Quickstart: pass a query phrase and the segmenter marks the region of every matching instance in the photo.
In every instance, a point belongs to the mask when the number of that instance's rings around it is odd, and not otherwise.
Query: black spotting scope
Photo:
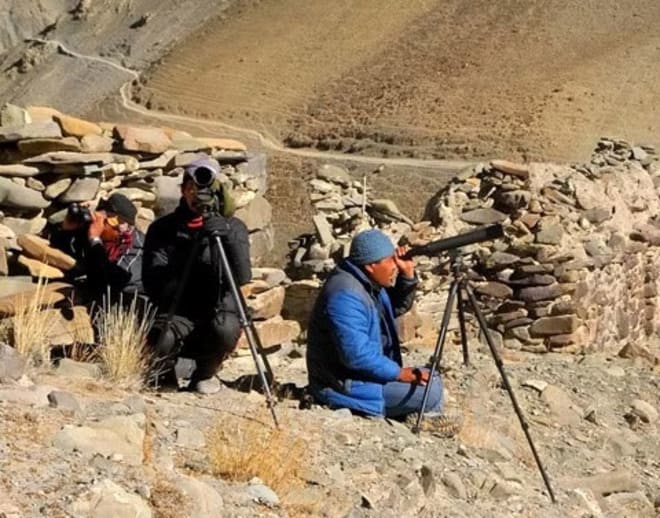
[[[493,239],[501,238],[504,234],[502,225],[498,224],[487,226],[468,232],[451,237],[437,240],[429,243],[425,245],[413,247],[405,254],[405,258],[411,258],[418,255],[431,256],[437,255],[447,250],[463,247],[471,244]]]

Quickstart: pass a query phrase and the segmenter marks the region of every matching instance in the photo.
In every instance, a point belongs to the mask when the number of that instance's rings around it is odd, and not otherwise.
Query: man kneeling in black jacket
[[[203,158],[195,161],[185,168],[182,186],[182,199],[174,212],[155,221],[148,229],[144,247],[143,280],[145,289],[152,302],[157,305],[159,314],[148,339],[157,356],[163,359],[165,370],[173,369],[177,358],[190,358],[196,362],[189,386],[201,393],[210,394],[220,390],[221,385],[216,373],[222,362],[235,348],[241,332],[236,305],[223,271],[214,236],[220,235],[237,285],[247,284],[251,278],[248,232],[245,224],[236,218],[223,216],[222,193],[217,191],[219,167],[215,159]],[[213,196],[218,205],[211,213],[206,212],[209,194]]]

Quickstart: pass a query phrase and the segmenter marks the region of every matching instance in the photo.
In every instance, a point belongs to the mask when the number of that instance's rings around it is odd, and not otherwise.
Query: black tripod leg
[[[156,346],[156,351],[160,352],[162,349],[163,342],[172,325],[172,320],[175,313],[191,272],[193,264],[200,246],[201,240],[199,234],[193,243],[191,250],[187,258],[173,298],[168,311],[165,323],[164,328],[160,330]],[[155,374],[155,389],[158,390],[158,379],[159,373]]]
[[[548,476],[539,457],[529,431],[529,427],[523,415],[504,369],[502,361],[489,333],[485,319],[479,308],[475,297],[470,287],[465,284],[465,290],[473,310],[477,318],[481,331],[484,335],[501,377],[506,390],[509,395],[518,418],[545,484],[549,492],[552,502],[555,503],[556,501]]]
[[[442,358],[443,350],[454,301],[458,291],[459,281],[453,280],[451,284],[438,338],[432,359],[429,375],[429,380],[425,388],[421,406],[418,415],[416,423],[413,429],[414,434],[420,432],[420,426],[422,421],[429,395],[434,375]]]
[[[458,315],[460,330],[462,348],[463,358],[463,362],[465,366],[469,365],[469,356],[466,330],[464,308],[464,301],[461,288],[464,281],[460,281],[459,288],[457,292],[457,299]]]
[[[249,315],[248,315],[244,299],[237,285],[223,245],[220,236],[214,235],[216,246],[219,253],[223,269],[223,273],[229,284],[230,289],[238,310],[240,323],[245,333],[248,344],[266,396],[268,406],[273,418],[276,427],[280,427],[275,410],[275,402],[272,395],[270,387],[270,383],[265,372],[261,365],[258,351],[262,349],[256,330]],[[272,372],[269,364],[263,355],[261,358],[272,380]]]

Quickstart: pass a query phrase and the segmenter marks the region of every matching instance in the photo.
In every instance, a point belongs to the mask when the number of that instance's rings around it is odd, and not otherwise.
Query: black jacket
[[[201,229],[192,229],[187,225],[194,216],[182,199],[180,204],[174,212],[158,219],[151,224],[146,235],[142,276],[146,292],[152,303],[157,305],[161,313],[169,312],[180,283],[185,282],[175,308],[175,314],[197,319],[210,317],[218,311],[235,311],[235,304],[222,270],[220,258],[212,238]],[[221,239],[237,284],[242,285],[251,280],[251,269],[248,230],[244,223],[235,217],[226,218],[228,233]],[[194,257],[187,279],[183,279],[186,262],[194,251]]]
[[[100,303],[109,288],[114,300],[119,294],[130,295],[143,294],[142,277],[142,262],[144,239],[144,234],[136,229],[133,230],[132,243],[130,248],[115,262],[111,262],[102,243],[91,244],[87,236],[87,228],[76,231],[55,230],[50,237],[50,242],[52,246],[59,249],[75,258],[77,263],[72,270],[66,273],[67,280],[83,286],[88,297]]]

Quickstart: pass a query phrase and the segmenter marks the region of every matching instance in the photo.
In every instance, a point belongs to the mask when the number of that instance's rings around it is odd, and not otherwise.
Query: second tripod
[[[539,457],[529,431],[529,426],[523,415],[507,376],[500,356],[489,332],[486,321],[480,309],[468,280],[463,270],[463,263],[462,252],[459,247],[450,251],[451,271],[452,279],[438,337],[430,366],[429,379],[432,379],[441,362],[446,337],[455,301],[458,300],[458,315],[464,365],[469,363],[469,355],[465,322],[464,303],[468,303],[476,317],[480,330],[486,341],[501,377],[504,386],[511,400],[512,404],[551,499],[555,503],[555,497],[547,474]],[[419,433],[429,395],[430,384],[426,384],[422,402],[413,431]]]

